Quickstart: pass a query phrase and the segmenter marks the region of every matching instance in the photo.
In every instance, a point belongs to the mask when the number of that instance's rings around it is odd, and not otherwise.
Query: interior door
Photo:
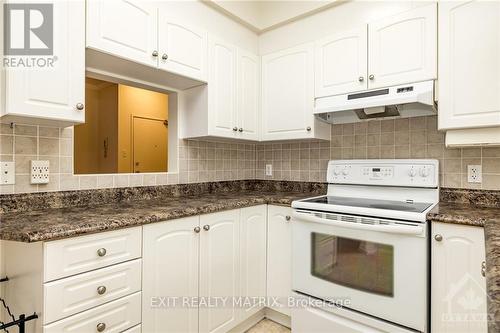
[[[85,1],[53,1],[54,21],[53,37],[53,55],[46,57],[54,60],[52,67],[22,70],[6,69],[6,109],[9,114],[40,118],[51,119],[76,123],[83,123],[85,119],[85,110],[77,108],[77,104],[82,103],[82,108],[85,101]]]
[[[198,307],[182,307],[179,303],[167,303],[168,299],[161,303],[159,297],[168,297],[173,302],[175,297],[179,297],[179,302],[181,297],[198,297],[199,266],[199,249],[200,233],[196,232],[199,227],[199,217],[195,216],[172,221],[148,225],[143,227],[143,285],[142,292],[143,296],[142,317],[143,332],[198,332]]]
[[[367,26],[363,25],[355,29],[339,33],[325,38],[317,42],[315,46],[315,97],[319,97],[342,94],[364,90],[368,88],[367,67],[367,59],[368,55],[367,46]]]
[[[233,302],[233,297],[239,294],[240,269],[239,260],[239,210],[232,210],[212,214],[202,215],[200,219],[201,230],[200,251],[200,296],[210,298],[215,302],[219,299],[218,303],[214,303],[210,306],[202,306],[199,310],[200,321],[199,326],[199,332],[221,333],[228,331],[236,325],[239,317],[239,310]],[[227,297],[227,303],[223,304],[222,297]]]
[[[133,116],[133,169],[135,173],[154,172],[166,172],[168,163],[168,124],[167,120]]]
[[[437,11],[436,4],[420,7],[368,24],[368,89],[376,88],[434,79],[437,77]]]
[[[256,140],[260,139],[258,130],[259,126],[259,111],[260,93],[259,89],[260,85],[260,77],[259,73],[260,68],[259,57],[253,54],[240,49],[238,52],[237,72],[238,78],[237,84],[238,88],[237,102],[238,116],[238,137],[243,139]]]
[[[211,134],[226,137],[233,137],[236,135],[238,128],[236,113],[236,48],[222,41],[211,38],[209,42],[209,84],[208,88],[209,100],[209,126]]]
[[[207,81],[207,33],[201,29],[187,25],[176,20],[169,16],[169,13],[164,9],[160,9],[159,14],[159,67],[168,71],[203,81]]]
[[[158,52],[158,10],[154,3],[149,1],[131,0],[89,0],[87,4],[87,47],[95,49],[137,62],[156,67],[158,64],[158,56],[153,55],[154,51]]]
[[[500,126],[500,1],[446,1],[439,4],[439,110],[438,118],[440,129],[451,129]]]
[[[266,297],[266,267],[267,253],[266,249],[267,233],[267,206],[265,205],[241,208],[240,229],[240,238],[241,242],[240,246],[241,252],[241,296],[250,298],[255,297]],[[242,308],[242,312],[243,318],[239,321],[244,321],[263,307],[253,303],[251,306],[246,306]]]
[[[303,44],[298,46],[262,56],[262,140],[294,139],[312,137],[314,117],[312,113],[314,105],[314,44]]]

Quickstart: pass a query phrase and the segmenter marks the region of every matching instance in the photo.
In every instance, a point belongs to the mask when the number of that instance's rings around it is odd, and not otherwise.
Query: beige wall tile
[[[59,139],[57,138],[39,138],[39,154],[41,155],[45,155],[58,156],[59,154]]]
[[[35,137],[19,136],[15,136],[14,139],[14,150],[15,154],[31,155],[38,154],[37,147],[37,138]]]
[[[15,135],[30,136],[37,136],[38,130],[37,126],[27,125],[17,125],[17,123],[14,127],[14,133]]]
[[[14,150],[14,137],[9,135],[0,135],[0,154],[13,154]]]

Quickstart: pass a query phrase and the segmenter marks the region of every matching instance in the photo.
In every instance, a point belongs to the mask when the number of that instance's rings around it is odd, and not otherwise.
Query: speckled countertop
[[[4,213],[0,215],[0,239],[27,242],[47,241],[97,232],[141,225],[196,215],[263,204],[269,204],[289,206],[293,200],[318,195],[317,193],[305,192],[279,192],[243,191],[241,192],[215,193],[159,199],[161,198],[104,204],[92,207],[80,207],[50,208],[43,210]]]
[[[488,298],[488,316],[491,320],[488,321],[488,332],[500,332],[500,207],[487,207],[468,205],[461,202],[440,202],[427,216],[430,221],[484,227],[486,258],[486,282]]]

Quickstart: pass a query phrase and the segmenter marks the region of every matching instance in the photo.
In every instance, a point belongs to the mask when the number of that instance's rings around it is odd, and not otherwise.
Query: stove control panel
[[[330,183],[345,184],[368,185],[401,186],[414,187],[438,187],[439,179],[438,160],[337,160],[335,161],[330,161],[328,166],[327,181]]]

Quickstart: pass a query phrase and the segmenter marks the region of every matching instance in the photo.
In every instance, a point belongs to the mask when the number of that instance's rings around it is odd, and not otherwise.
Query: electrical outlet
[[[45,184],[49,183],[49,161],[45,160],[32,160],[31,163],[31,184]]]
[[[471,183],[481,183],[482,181],[482,166],[480,165],[469,165],[467,166],[468,178],[468,182]]]
[[[272,172],[273,172],[272,168],[272,164],[266,164],[266,168],[265,172],[266,176],[272,176]]]
[[[6,185],[10,185],[15,184],[15,163],[13,162],[0,162],[0,184]]]

